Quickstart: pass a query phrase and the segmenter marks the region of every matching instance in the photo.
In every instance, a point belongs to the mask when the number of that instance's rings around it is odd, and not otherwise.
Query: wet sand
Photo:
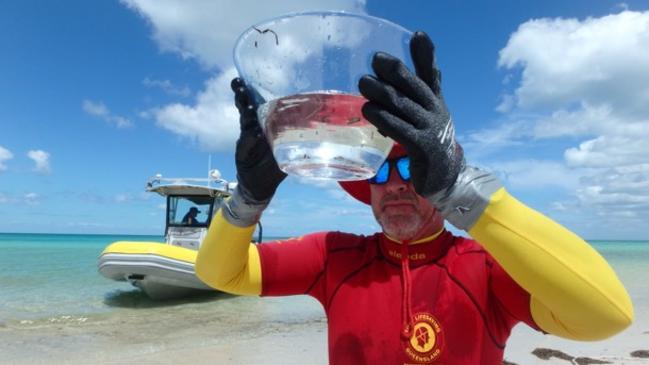
[[[321,308],[315,300],[306,297],[274,298],[235,297],[221,294],[197,301],[162,305],[144,301],[136,295],[127,294],[114,300],[115,312],[89,316],[62,316],[40,320],[0,323],[0,364],[68,364],[72,365],[89,364],[232,364],[327,364],[326,323]],[[516,327],[506,349],[506,364],[526,365],[537,364],[649,364],[649,345],[649,327],[643,328],[637,323],[626,332],[607,341],[592,343],[573,342],[539,334],[521,326]]]
[[[121,303],[126,307],[113,313],[89,316],[62,316],[32,321],[28,320],[9,323],[0,323],[0,364],[68,364],[72,365],[83,364],[226,364],[261,363],[296,364],[300,363],[327,364],[326,323],[317,302],[309,298],[282,298],[264,299],[245,297],[237,297],[221,294],[196,303],[182,303],[175,305],[156,305],[148,302],[142,308],[142,303]]]
[[[515,326],[507,346],[505,359],[516,365],[568,365],[611,364],[620,365],[627,364],[631,365],[640,364],[649,365],[649,331],[649,322],[645,313],[636,313],[636,320],[631,327],[619,334],[603,341],[589,342],[572,341],[536,332],[525,326],[521,325]]]

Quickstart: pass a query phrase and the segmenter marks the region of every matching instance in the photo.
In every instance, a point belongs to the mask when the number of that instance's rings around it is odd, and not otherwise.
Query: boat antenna
[[[212,169],[211,168],[211,154],[208,154],[208,180],[208,187],[211,187],[211,173]]]

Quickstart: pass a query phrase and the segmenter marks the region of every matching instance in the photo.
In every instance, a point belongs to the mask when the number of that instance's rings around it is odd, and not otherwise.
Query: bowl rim
[[[276,22],[282,19],[306,16],[335,16],[359,18],[368,20],[372,20],[378,23],[385,24],[407,34],[413,34],[413,32],[406,28],[398,24],[386,19],[366,14],[342,11],[320,10],[318,11],[311,11],[291,12],[261,21],[245,29],[237,38],[234,44],[232,56],[235,68],[238,73],[241,68],[241,66],[237,60],[237,54],[242,45],[242,41],[245,36],[266,24]]]

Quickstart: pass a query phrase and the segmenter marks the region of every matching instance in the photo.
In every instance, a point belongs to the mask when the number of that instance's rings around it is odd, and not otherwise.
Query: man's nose
[[[390,174],[389,179],[386,184],[386,188],[389,192],[394,193],[402,192],[408,190],[408,182],[404,181],[399,174],[396,168],[392,168]]]

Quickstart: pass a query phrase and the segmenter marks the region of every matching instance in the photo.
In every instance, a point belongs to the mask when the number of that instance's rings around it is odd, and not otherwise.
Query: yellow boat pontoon
[[[222,179],[218,170],[212,170],[207,178],[164,178],[158,174],[147,182],[146,191],[156,193],[166,198],[167,202],[166,213],[165,242],[133,242],[121,241],[112,243],[104,250],[99,259],[98,270],[104,277],[118,281],[127,281],[141,289],[152,299],[166,299],[177,298],[193,294],[199,291],[213,290],[196,277],[194,267],[198,249],[207,232],[208,225],[213,215],[220,207],[223,200],[230,195],[236,184]]]

